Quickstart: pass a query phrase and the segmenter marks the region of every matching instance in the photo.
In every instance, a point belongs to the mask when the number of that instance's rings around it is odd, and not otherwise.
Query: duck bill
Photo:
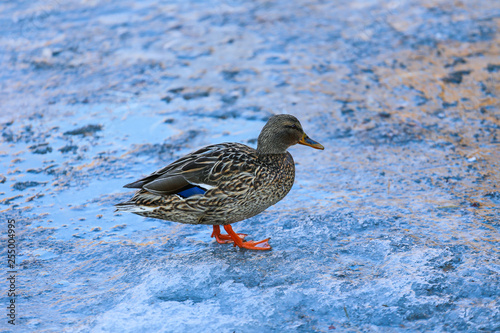
[[[304,135],[301,140],[300,138],[298,143],[304,145],[317,149],[324,150],[324,147],[319,143],[311,139],[305,134]]]

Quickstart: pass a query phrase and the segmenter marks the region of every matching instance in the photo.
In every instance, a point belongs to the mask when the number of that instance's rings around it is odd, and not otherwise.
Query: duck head
[[[308,137],[297,118],[292,115],[286,114],[280,114],[271,117],[263,128],[258,138],[258,144],[257,151],[262,154],[283,154],[291,146],[297,144],[305,145],[317,149],[325,149],[322,145]]]

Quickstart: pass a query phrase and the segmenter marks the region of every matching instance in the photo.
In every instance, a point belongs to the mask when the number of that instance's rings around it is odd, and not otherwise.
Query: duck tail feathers
[[[154,210],[156,207],[137,205],[135,203],[131,202],[123,202],[125,203],[120,203],[115,205],[116,208],[115,212],[121,211],[126,212],[136,213],[140,213]]]

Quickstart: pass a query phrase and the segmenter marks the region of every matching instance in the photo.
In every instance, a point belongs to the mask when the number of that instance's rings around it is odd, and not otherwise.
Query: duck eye
[[[286,125],[285,127],[293,129],[297,129],[298,131],[298,126],[294,124],[290,125]]]

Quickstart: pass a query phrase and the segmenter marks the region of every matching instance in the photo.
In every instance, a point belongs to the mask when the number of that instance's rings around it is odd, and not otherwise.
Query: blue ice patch
[[[197,186],[194,186],[187,189],[181,191],[177,193],[179,195],[184,198],[187,198],[192,196],[195,195],[201,194],[202,196],[207,191],[202,188]]]

